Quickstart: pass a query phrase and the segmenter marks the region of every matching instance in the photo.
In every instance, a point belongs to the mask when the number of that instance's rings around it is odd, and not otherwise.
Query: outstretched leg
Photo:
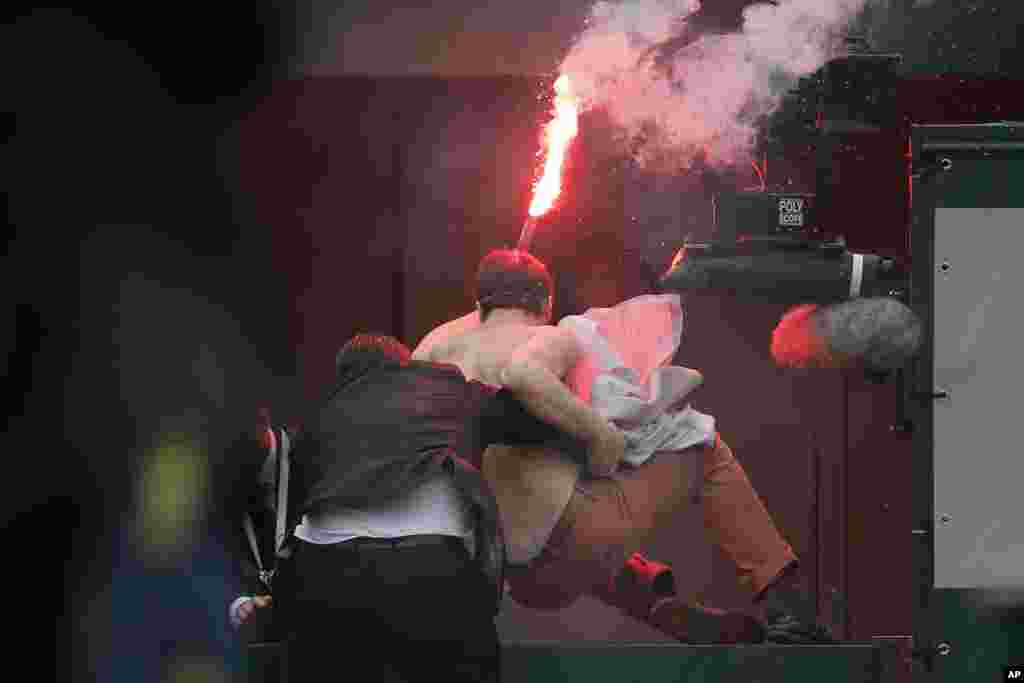
[[[643,558],[636,560],[630,555],[648,546],[658,528],[671,524],[675,515],[703,513],[708,536],[736,566],[738,582],[767,607],[767,639],[777,642],[833,642],[829,633],[816,624],[815,602],[801,586],[797,557],[778,530],[730,448],[719,437],[713,447],[697,447],[678,453],[663,453],[643,466],[622,472],[612,479],[582,481],[541,557],[511,581],[513,598],[524,605],[544,609],[563,608],[587,593],[685,642],[755,642],[760,639],[759,630],[746,615],[709,608],[695,601],[626,580],[644,574]]]
[[[782,536],[760,498],[754,490],[745,472],[726,443],[718,437],[714,448],[705,451],[703,462],[703,479],[699,494],[708,538],[733,562],[739,584],[753,595],[758,595],[790,565],[797,560],[794,551]]]
[[[777,528],[742,467],[726,444],[718,439],[716,447],[705,454],[703,483],[700,494],[708,538],[734,563],[739,584],[764,605],[767,619],[767,638],[773,642],[800,643],[826,643],[835,641],[828,630],[817,624],[816,604],[800,575],[797,557]]]
[[[656,581],[649,586],[635,580],[643,573],[642,559],[633,554],[650,543],[656,531],[681,514],[697,514],[705,447],[696,447],[678,453],[664,454],[641,467],[624,471],[611,478],[581,482],[540,557],[527,570],[511,573],[510,580],[512,598],[525,606],[546,609],[564,608],[586,592],[683,642],[759,642],[764,633],[754,619],[740,613],[712,609],[657,588]]]

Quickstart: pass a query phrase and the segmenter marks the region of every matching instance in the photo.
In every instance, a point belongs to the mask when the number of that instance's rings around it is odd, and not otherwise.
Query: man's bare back
[[[431,332],[413,353],[413,359],[452,363],[459,366],[467,378],[495,385],[507,386],[510,373],[542,367],[560,382],[577,361],[581,351],[573,333],[563,328],[532,323],[517,311],[494,311],[483,324],[476,312],[445,324]],[[546,449],[533,449],[493,446],[485,453],[483,473],[495,493],[507,541],[510,561],[523,564],[538,553],[571,497],[582,468],[557,451]]]

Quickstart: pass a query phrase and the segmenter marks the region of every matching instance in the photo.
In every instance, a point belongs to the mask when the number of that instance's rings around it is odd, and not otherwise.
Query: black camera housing
[[[724,247],[747,241],[791,241],[795,239],[810,239],[819,233],[815,200],[815,195],[803,193],[738,192],[717,194],[714,198],[714,244]]]

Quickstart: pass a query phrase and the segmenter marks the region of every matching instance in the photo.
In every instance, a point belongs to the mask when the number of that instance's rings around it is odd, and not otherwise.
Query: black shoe
[[[779,609],[767,609],[765,615],[764,627],[765,631],[765,642],[775,644],[835,644],[839,642],[828,627],[820,624],[815,620],[804,620],[789,612]]]
[[[764,606],[765,641],[769,643],[782,644],[835,644],[839,642],[828,628],[818,622],[816,604],[801,579],[798,563],[793,562],[783,570],[777,578],[756,600]]]

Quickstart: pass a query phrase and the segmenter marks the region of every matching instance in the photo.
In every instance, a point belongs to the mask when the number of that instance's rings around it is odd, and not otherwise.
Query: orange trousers
[[[622,468],[614,477],[580,481],[542,553],[527,568],[509,571],[508,580],[512,598],[524,606],[542,609],[564,608],[586,593],[608,603],[628,611],[627,598],[608,588],[633,552],[643,552],[657,531],[670,526],[677,515],[703,513],[708,538],[734,563],[739,584],[756,596],[789,564],[797,559],[790,545],[785,541],[728,445],[719,436],[713,446],[700,446],[673,453],[660,453],[642,466]]]

